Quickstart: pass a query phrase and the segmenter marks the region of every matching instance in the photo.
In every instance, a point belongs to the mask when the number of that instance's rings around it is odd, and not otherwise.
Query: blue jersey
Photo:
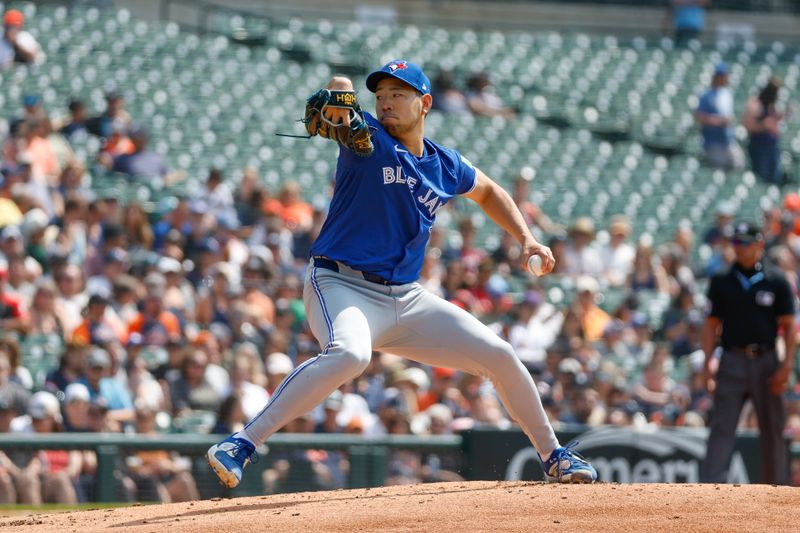
[[[337,167],[335,188],[328,215],[320,234],[310,250],[310,256],[322,256],[341,262],[354,269],[378,275],[394,283],[408,283],[418,280],[423,263],[425,250],[437,211],[455,196],[470,192],[476,184],[476,169],[455,150],[443,147],[425,138],[423,157],[416,157],[387,132],[373,116],[365,112],[365,117],[371,129],[374,153],[365,159],[346,149],[340,149]]]

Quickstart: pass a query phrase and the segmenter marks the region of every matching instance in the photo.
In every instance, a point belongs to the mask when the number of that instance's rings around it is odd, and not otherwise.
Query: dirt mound
[[[4,531],[83,533],[95,531],[146,532],[220,531],[225,533],[266,531],[295,532],[435,532],[460,531],[482,532],[607,531],[743,531],[762,532],[797,531],[800,523],[800,489],[759,485],[630,485],[606,484],[563,486],[529,482],[458,482],[437,484],[267,496],[38,515],[0,519],[0,529]]]

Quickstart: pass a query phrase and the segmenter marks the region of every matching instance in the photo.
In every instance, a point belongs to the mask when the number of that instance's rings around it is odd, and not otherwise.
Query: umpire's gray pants
[[[309,266],[304,289],[304,300],[311,329],[323,348],[321,354],[301,364],[284,380],[267,405],[239,434],[259,445],[289,421],[310,411],[343,383],[360,375],[369,364],[373,349],[380,349],[427,364],[458,369],[490,378],[508,412],[521,426],[541,455],[547,455],[559,445],[544,409],[532,378],[508,344],[468,312],[427,291],[418,283],[388,286],[366,281],[357,273],[342,266],[339,273],[317,267]]]
[[[745,400],[750,398],[753,403],[758,420],[761,457],[762,483],[787,484],[789,471],[787,447],[782,435],[785,419],[782,397],[770,394],[769,379],[777,369],[779,364],[777,355],[774,351],[758,357],[749,357],[740,352],[725,350],[720,361],[714,403],[710,416],[710,433],[707,444],[706,456],[700,468],[700,482],[725,483],[734,449],[738,422]]]

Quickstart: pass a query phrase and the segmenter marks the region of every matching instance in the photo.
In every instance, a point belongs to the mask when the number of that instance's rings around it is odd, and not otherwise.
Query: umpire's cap
[[[747,244],[759,241],[763,241],[764,237],[760,228],[751,222],[745,221],[740,221],[735,224],[732,240],[736,244]]]
[[[408,84],[422,94],[430,94],[431,90],[431,84],[429,79],[424,73],[420,66],[405,60],[398,59],[389,62],[378,70],[372,73],[367,77],[366,84],[367,88],[373,93],[376,91],[378,82],[387,77],[394,77]]]

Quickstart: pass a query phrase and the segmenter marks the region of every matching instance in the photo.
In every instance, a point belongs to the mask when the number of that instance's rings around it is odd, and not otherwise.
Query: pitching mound
[[[800,520],[800,489],[759,485],[627,485],[607,484],[563,486],[526,482],[462,482],[370,489],[269,496],[26,516],[0,519],[0,529],[4,531],[83,533],[95,531],[144,532],[222,531],[226,533],[266,531],[287,532],[433,532],[464,531],[486,532],[601,531],[742,531],[762,532],[797,531]]]

